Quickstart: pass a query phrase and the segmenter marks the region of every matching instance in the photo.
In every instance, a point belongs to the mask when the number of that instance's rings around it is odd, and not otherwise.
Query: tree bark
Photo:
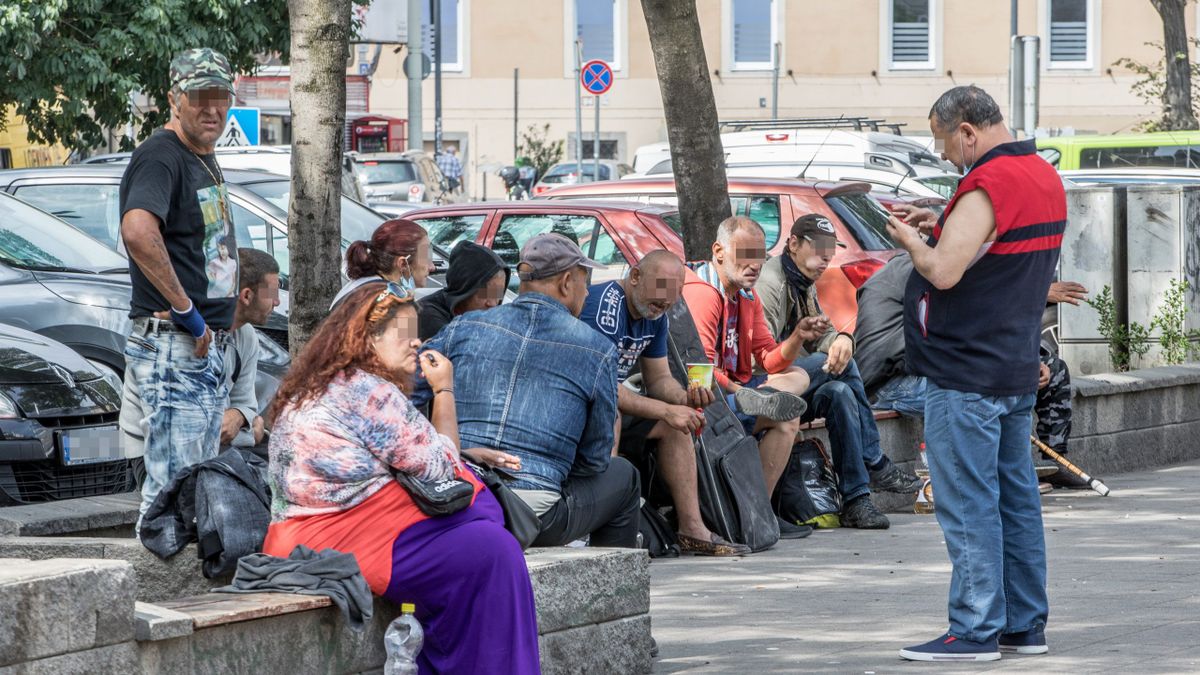
[[[1166,82],[1163,99],[1164,109],[1163,126],[1165,130],[1193,130],[1200,127],[1192,107],[1192,92],[1189,50],[1184,13],[1188,0],[1150,0],[1162,18],[1164,29],[1164,57],[1166,72]]]
[[[328,312],[328,308],[340,286],[341,248],[340,222],[341,172],[346,101],[345,74],[350,32],[351,0],[288,0],[291,45],[290,94],[293,134],[291,192],[288,213],[288,243],[290,259],[290,286],[289,349],[294,356],[298,353]]]
[[[723,151],[720,139],[716,106],[694,0],[642,0],[664,108],[683,233],[685,255],[690,260],[706,260],[710,258],[717,225],[731,214]]]

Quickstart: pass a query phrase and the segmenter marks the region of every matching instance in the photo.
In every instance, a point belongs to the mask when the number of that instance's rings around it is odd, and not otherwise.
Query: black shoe
[[[743,387],[736,392],[735,398],[739,411],[746,415],[757,417],[762,416],[775,421],[787,421],[801,417],[807,411],[807,404],[802,398],[791,393],[764,386],[757,389]]]
[[[1060,466],[1059,465],[1058,471],[1044,478],[1043,480],[1056,488],[1071,489],[1090,489],[1090,485],[1077,475]]]
[[[799,539],[807,537],[811,535],[813,531],[812,527],[805,525],[798,525],[787,521],[777,516],[777,520],[779,525],[781,539]]]
[[[869,495],[861,495],[843,507],[841,518],[841,526],[859,529],[889,529],[890,521],[873,503]]]
[[[870,489],[877,491],[883,491],[896,493],[915,494],[924,482],[916,476],[903,470],[889,459],[885,458],[886,465],[877,471],[870,471]]]

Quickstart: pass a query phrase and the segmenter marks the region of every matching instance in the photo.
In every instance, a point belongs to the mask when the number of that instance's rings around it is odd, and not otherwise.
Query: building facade
[[[775,65],[778,61],[778,117],[863,115],[907,123],[906,132],[927,133],[928,106],[947,88],[972,83],[987,89],[1007,111],[1011,0],[696,0],[718,115],[724,120],[771,117]],[[616,78],[610,91],[600,97],[602,154],[629,162],[637,146],[667,139],[662,104],[645,20],[639,0],[433,0],[441,3],[443,21],[442,66],[443,135],[446,143],[459,146],[468,174],[468,192],[483,196],[482,171],[514,159],[514,120],[522,132],[529,124],[550,124],[550,138],[567,140],[567,158],[573,158],[575,130],[575,39],[581,38],[583,61],[599,58],[612,64]],[[1018,0],[1018,33],[1042,38],[1040,128],[1103,134],[1124,131],[1160,111],[1130,93],[1137,76],[1113,64],[1123,56],[1153,64],[1162,53],[1144,43],[1163,40],[1162,21],[1148,0]],[[375,114],[407,117],[404,51],[383,50],[371,79],[370,110]],[[423,86],[424,135],[431,150],[435,87],[431,76]],[[595,96],[583,95],[584,156],[590,156]],[[1188,34],[1196,35],[1197,5],[1188,7]],[[499,193],[500,184],[493,176],[485,187],[492,197]],[[514,114],[514,69],[519,69],[517,107]]]

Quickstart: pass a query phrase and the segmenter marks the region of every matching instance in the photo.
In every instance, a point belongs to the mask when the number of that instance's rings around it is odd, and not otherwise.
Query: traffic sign
[[[580,81],[585,90],[594,95],[602,95],[610,89],[613,83],[613,73],[611,67],[605,62],[601,60],[591,60],[584,64],[581,70]]]
[[[260,138],[260,108],[230,107],[228,114],[226,128],[215,145],[221,147],[258,145]]]

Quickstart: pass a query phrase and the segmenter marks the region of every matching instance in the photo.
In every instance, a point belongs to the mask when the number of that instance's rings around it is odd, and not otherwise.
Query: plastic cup
[[[710,363],[695,363],[691,364],[687,364],[687,373],[689,386],[696,385],[705,388],[711,388],[713,383],[714,365]]]

